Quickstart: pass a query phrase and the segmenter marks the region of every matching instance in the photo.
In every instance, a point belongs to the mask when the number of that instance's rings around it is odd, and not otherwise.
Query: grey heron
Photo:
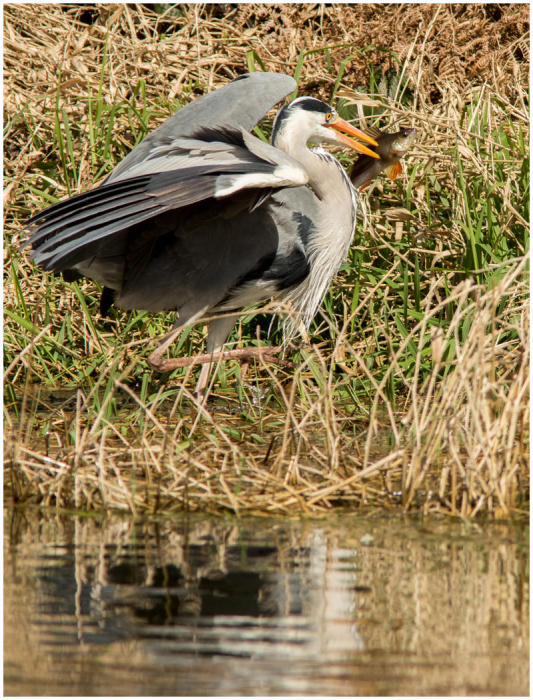
[[[120,308],[178,312],[178,321],[147,359],[151,367],[163,372],[185,364],[181,358],[165,359],[163,354],[184,327],[210,319],[206,351],[208,360],[218,357],[241,309],[270,298],[291,302],[295,315],[285,321],[286,337],[294,337],[300,323],[308,326],[348,251],[356,225],[357,195],[338,159],[321,148],[308,149],[308,143],[329,143],[346,146],[375,158],[380,157],[349,136],[377,145],[370,137],[341,119],[334,109],[314,97],[299,97],[281,109],[274,122],[271,145],[248,133],[273,106],[297,88],[293,77],[271,73],[253,73],[242,76],[180,109],[131,151],[100,186],[55,204],[31,218],[27,225],[32,259],[44,269],[88,277],[103,284],[102,308],[114,303]],[[204,364],[196,392],[203,395],[209,375],[209,364]],[[240,355],[249,357],[256,348]]]

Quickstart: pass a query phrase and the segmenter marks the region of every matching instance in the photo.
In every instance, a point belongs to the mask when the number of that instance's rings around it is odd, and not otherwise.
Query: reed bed
[[[504,518],[527,514],[529,501],[529,218],[528,7],[523,5],[275,6],[178,5],[159,13],[140,5],[7,5],[4,13],[5,193],[4,353],[6,490],[10,499],[68,508],[128,510],[136,514],[188,509],[219,512],[320,515],[341,508],[400,508],[470,517],[485,515]],[[34,267],[19,246],[24,220],[47,205],[96,185],[143,137],[179,107],[247,71],[257,69],[295,74],[299,91],[335,103],[342,116],[390,130],[414,126],[421,134],[395,184],[379,178],[363,195],[355,244],[310,330],[309,345],[293,351],[294,371],[257,361],[242,385],[238,363],[218,364],[212,375],[213,398],[206,408],[192,394],[198,369],[191,366],[162,376],[149,371],[144,358],[173,321],[172,315],[113,311],[110,319],[98,319],[98,286],[89,281],[69,284]],[[242,316],[229,345],[279,343],[282,333],[271,304]],[[172,352],[192,355],[203,351],[204,328],[186,330]],[[268,138],[269,119],[258,130]]]

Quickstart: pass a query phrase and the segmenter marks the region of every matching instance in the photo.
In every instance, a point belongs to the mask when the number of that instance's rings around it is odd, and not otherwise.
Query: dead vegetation
[[[414,507],[469,517],[486,512],[502,518],[523,512],[528,502],[529,321],[528,308],[528,5],[428,5],[180,5],[160,16],[142,5],[9,5],[4,12],[5,195],[5,283],[6,481],[10,497],[66,507],[126,509],[135,513],[182,509],[263,513],[325,513],[336,507]],[[190,367],[163,378],[150,377],[140,356],[143,342],[168,330],[170,319],[118,313],[110,323],[95,323],[97,301],[92,283],[72,287],[35,269],[17,248],[19,228],[30,214],[59,199],[94,186],[145,135],[181,105],[254,67],[298,75],[299,92],[329,100],[334,94],[366,121],[416,127],[422,134],[398,184],[376,183],[363,203],[363,233],[313,329],[313,346],[294,373],[258,363],[253,390],[234,390],[237,367],[218,368],[213,380],[219,401],[209,412],[197,405],[191,393],[195,371]],[[203,334],[194,329],[184,341],[180,353],[202,352]],[[255,337],[255,322],[244,319],[233,342]],[[54,401],[56,387],[71,387],[69,396]]]

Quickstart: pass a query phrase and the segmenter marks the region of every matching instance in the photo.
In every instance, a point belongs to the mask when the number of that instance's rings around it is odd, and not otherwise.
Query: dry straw
[[[4,14],[5,106],[6,354],[4,379],[7,391],[5,443],[7,489],[14,501],[81,508],[116,509],[138,513],[189,509],[261,514],[324,514],[337,507],[399,507],[471,517],[482,513],[504,518],[524,512],[528,500],[529,322],[528,308],[527,187],[523,157],[527,152],[528,11],[525,5],[487,6],[474,5],[346,6],[183,5],[161,16],[141,5],[64,6],[7,5]],[[169,320],[120,315],[106,325],[93,322],[97,303],[90,281],[71,287],[36,270],[17,249],[19,228],[27,217],[52,201],[93,187],[139,139],[178,107],[249,69],[250,65],[297,75],[301,92],[329,100],[333,92],[366,121],[416,127],[421,135],[397,186],[379,181],[361,203],[365,228],[352,252],[352,266],[341,274],[295,371],[260,362],[249,371],[255,385],[243,391],[232,388],[239,371],[231,362],[213,372],[212,383],[220,404],[207,410],[191,395],[196,369],[189,366],[165,382],[150,378],[142,364],[143,343],[169,329]],[[202,352],[203,333],[194,329],[179,352]],[[255,339],[244,320],[234,341]],[[57,385],[71,389],[58,400]],[[496,261],[494,250],[507,250]]]

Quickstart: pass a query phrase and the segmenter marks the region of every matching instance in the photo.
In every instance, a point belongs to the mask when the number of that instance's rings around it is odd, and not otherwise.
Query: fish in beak
[[[375,128],[370,128],[370,135],[375,138],[378,144],[376,150],[381,160],[375,160],[366,156],[360,156],[353,166],[349,176],[354,187],[360,191],[364,190],[383,170],[393,182],[402,172],[401,159],[405,156],[415,141],[417,134],[417,130],[413,128],[404,129],[395,133],[387,133]]]
[[[374,139],[366,134],[362,131],[354,127],[338,116],[323,125],[332,129],[334,133],[333,140],[338,143],[349,147],[358,152],[379,160],[380,156],[376,152],[371,150],[349,137],[344,135],[345,134],[355,137],[373,146],[379,145]]]

